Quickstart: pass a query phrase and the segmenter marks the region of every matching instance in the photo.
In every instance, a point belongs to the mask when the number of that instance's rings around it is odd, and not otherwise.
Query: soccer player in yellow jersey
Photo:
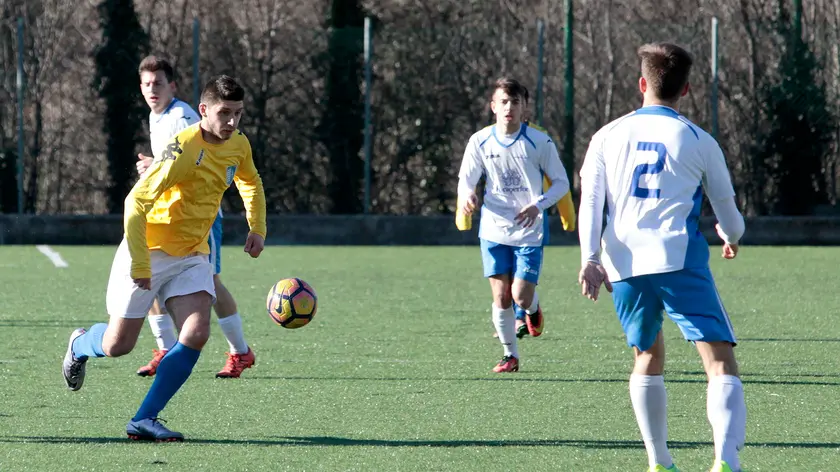
[[[210,311],[215,299],[213,268],[207,257],[209,253],[208,236],[224,192],[234,182],[244,202],[250,231],[243,250],[255,259],[263,250],[266,231],[264,190],[253,161],[249,141],[237,128],[243,112],[244,89],[229,76],[219,76],[208,83],[203,90],[199,107],[201,121],[176,134],[136,184],[125,201],[125,236],[114,257],[106,298],[109,322],[96,324],[88,330],[76,329],[71,335],[62,370],[67,387],[75,391],[81,389],[85,376],[85,364],[90,357],[120,357],[133,349],[154,300],[159,300],[174,318],[180,334],[178,341],[160,362],[153,382],[139,409],[125,429],[131,439],[163,441],[181,441],[184,435],[165,428],[157,418],[160,412],[188,378],[210,334]]]
[[[175,134],[200,121],[199,115],[186,103],[176,98],[174,94],[176,89],[174,69],[168,61],[154,56],[147,56],[138,67],[143,97],[150,108],[149,125],[152,154],[157,157],[166,149],[168,142]],[[244,369],[249,368],[255,364],[255,355],[245,339],[242,322],[235,299],[220,279],[223,214],[220,208],[210,233],[210,261],[214,268],[214,278],[216,301],[213,308],[217,316],[219,326],[229,346],[225,366],[216,374],[216,378],[239,378]],[[178,335],[172,316],[155,301],[147,319],[158,346],[149,362],[137,370],[137,374],[144,377],[154,376],[161,359],[177,343]],[[140,154],[136,164],[138,173],[142,175],[152,164],[154,158]]]

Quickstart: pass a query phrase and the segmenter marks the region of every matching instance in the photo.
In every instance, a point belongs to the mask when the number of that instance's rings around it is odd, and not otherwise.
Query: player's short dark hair
[[[163,71],[166,78],[167,82],[171,82],[175,80],[174,67],[166,60],[154,55],[149,55],[142,60],[138,69],[138,74],[142,74],[144,72],[152,72]]]
[[[491,97],[495,95],[496,91],[501,89],[508,95],[512,97],[520,97],[526,104],[529,99],[529,93],[527,88],[515,79],[507,77],[502,77],[497,79],[491,93]]]
[[[245,91],[234,78],[226,75],[221,75],[212,79],[205,85],[200,98],[201,103],[211,104],[226,100],[231,101],[242,101],[245,95]]]
[[[674,100],[678,98],[688,81],[690,70],[693,63],[693,58],[686,50],[674,44],[668,43],[650,43],[642,46],[638,49],[637,54],[641,61],[642,74],[656,97],[663,100]]]

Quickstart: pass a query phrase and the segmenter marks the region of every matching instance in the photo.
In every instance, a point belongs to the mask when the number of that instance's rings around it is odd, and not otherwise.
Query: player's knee
[[[710,378],[722,375],[739,376],[737,363],[733,361],[729,362],[723,361],[713,361],[705,366],[707,375]]]
[[[664,371],[665,359],[664,350],[658,349],[658,345],[655,343],[646,350],[642,351],[637,347],[635,350],[635,360],[633,373],[644,375],[662,375]]]
[[[503,309],[511,308],[513,302],[512,293],[512,285],[510,279],[506,277],[491,277],[490,281],[492,292],[494,305]]]
[[[739,376],[739,372],[737,362],[734,355],[734,351],[731,344],[727,342],[716,342],[708,343],[698,342],[697,345],[698,350],[703,360],[705,370],[708,377],[723,375]]]
[[[637,355],[635,361],[633,372],[636,374],[647,375],[662,375],[664,371],[664,365],[665,359],[663,358],[653,356],[646,353],[641,354],[643,355]]]
[[[198,323],[183,331],[179,338],[179,342],[191,348],[199,350],[202,349],[209,339],[210,333],[210,323]]]
[[[511,307],[513,303],[513,299],[509,291],[505,292],[494,294],[494,304],[499,307],[503,309],[507,309]]]
[[[513,301],[522,307],[529,307],[533,302],[536,286],[532,283],[518,278],[512,283],[511,290]]]
[[[533,293],[530,294],[526,293],[520,292],[513,294],[512,299],[518,306],[528,308],[526,307],[530,307],[533,302]]]

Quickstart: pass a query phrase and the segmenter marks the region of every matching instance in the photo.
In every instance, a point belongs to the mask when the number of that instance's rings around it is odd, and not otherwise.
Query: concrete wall
[[[455,228],[453,218],[448,216],[362,216],[271,215],[268,219],[269,234],[266,243],[278,245],[468,245],[477,243],[477,220],[472,232],[460,232]],[[118,215],[65,215],[35,216],[0,215],[0,244],[106,245],[117,245],[123,236],[122,217]],[[840,245],[840,217],[761,217],[747,220],[747,232],[742,243],[756,245]],[[225,244],[243,244],[247,233],[247,225],[243,217],[231,215],[225,219],[224,232]],[[559,219],[552,219],[551,224],[551,245],[577,245],[577,233],[563,233]],[[719,244],[711,219],[703,219],[700,226],[710,243]]]

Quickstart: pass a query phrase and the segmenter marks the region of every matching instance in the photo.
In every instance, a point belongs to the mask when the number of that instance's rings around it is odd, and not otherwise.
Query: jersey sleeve
[[[578,218],[582,265],[588,262],[600,263],[600,242],[602,229],[604,206],[606,198],[606,172],[605,163],[602,151],[602,144],[600,136],[596,133],[589,145],[580,173],[581,181],[581,200]]]
[[[556,203],[565,195],[569,192],[570,186],[568,177],[558,154],[556,147],[550,138],[545,137],[547,142],[543,143],[544,149],[542,156],[541,168],[547,179],[551,182],[550,186],[538,200],[536,206],[543,211],[549,208]]]
[[[179,140],[179,136],[174,136],[161,154],[153,163],[134,186],[125,200],[124,221],[124,228],[129,251],[131,258],[131,278],[151,278],[150,256],[146,239],[146,216],[162,193],[182,180],[194,168],[193,161],[189,157],[184,155],[184,147]]]
[[[467,144],[462,161],[459,173],[458,194],[459,197],[464,197],[474,192],[484,172],[481,152],[475,134]]]
[[[200,119],[197,114],[192,108],[185,104],[180,108],[181,112],[181,116],[174,120],[172,124],[171,133],[170,135],[173,136],[188,127],[198,123]]]
[[[259,174],[255,166],[250,145],[248,141],[244,140],[245,153],[243,159],[238,167],[234,177],[234,182],[243,200],[250,232],[257,234],[265,238],[267,233],[266,222],[266,202],[263,185]]]
[[[716,141],[709,137],[702,149],[704,164],[704,171],[702,183],[709,200],[718,200],[731,197],[735,195],[731,179],[722,150]]]

